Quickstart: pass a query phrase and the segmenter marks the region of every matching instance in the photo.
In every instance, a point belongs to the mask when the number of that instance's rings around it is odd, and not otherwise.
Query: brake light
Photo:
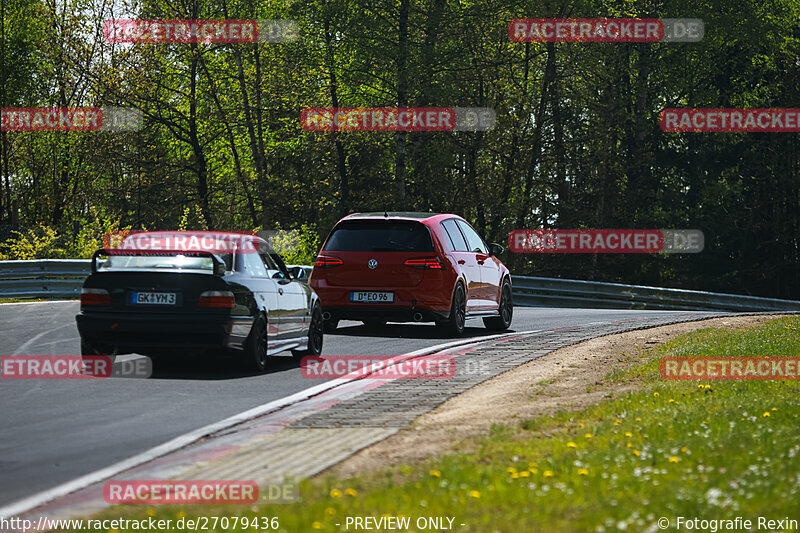
[[[235,304],[234,295],[231,291],[205,291],[200,294],[197,306],[204,308],[233,308]]]
[[[344,264],[340,258],[327,256],[318,256],[314,264],[314,268],[330,268]]]
[[[81,293],[81,306],[111,306],[111,300],[109,292],[105,289],[87,288],[82,288]]]
[[[444,268],[440,260],[436,257],[427,257],[425,258],[415,258],[407,259],[404,263],[404,265],[409,266],[420,269],[442,270]]]

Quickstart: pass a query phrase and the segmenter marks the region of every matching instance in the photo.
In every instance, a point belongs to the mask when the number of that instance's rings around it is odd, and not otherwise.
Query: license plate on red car
[[[357,303],[392,303],[394,296],[392,292],[359,291],[352,291],[350,297],[350,301]]]

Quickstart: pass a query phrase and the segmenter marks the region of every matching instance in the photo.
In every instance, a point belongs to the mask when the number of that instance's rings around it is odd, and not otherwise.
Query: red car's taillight
[[[205,291],[200,294],[197,306],[204,308],[233,308],[235,303],[234,300],[234,294],[230,291]]]
[[[442,264],[438,258],[434,257],[426,257],[424,258],[417,258],[407,259],[404,263],[405,265],[420,269],[442,270],[444,268]]]
[[[318,256],[314,264],[314,268],[329,268],[344,264],[340,258],[327,256]]]
[[[81,293],[81,306],[111,306],[111,300],[109,292],[105,289],[87,288],[82,288]]]

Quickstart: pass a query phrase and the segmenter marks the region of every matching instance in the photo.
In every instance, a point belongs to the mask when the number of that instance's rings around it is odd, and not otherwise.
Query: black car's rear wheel
[[[448,333],[454,336],[461,336],[464,332],[466,316],[466,295],[462,284],[458,283],[454,292],[449,318],[440,324]]]
[[[511,287],[507,279],[503,284],[499,306],[499,316],[495,317],[489,317],[483,319],[485,327],[490,330],[501,331],[507,330],[511,323],[513,316],[513,304]]]
[[[267,369],[268,352],[268,329],[267,320],[262,313],[255,321],[245,344],[245,348],[242,354],[242,363],[245,369],[257,372],[263,372]]]
[[[324,334],[323,336],[324,323],[320,306],[317,303],[312,310],[312,318],[309,327],[307,348],[303,350],[292,350],[292,355],[297,359],[307,356],[314,356],[321,355],[323,346]]]

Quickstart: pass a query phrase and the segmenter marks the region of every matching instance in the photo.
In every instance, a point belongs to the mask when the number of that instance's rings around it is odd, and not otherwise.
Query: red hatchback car
[[[504,249],[498,244],[487,245],[475,230],[461,217],[451,214],[393,212],[389,213],[356,213],[345,217],[337,223],[328,236],[316,260],[309,283],[321,300],[326,331],[333,332],[341,319],[358,320],[372,326],[382,325],[388,322],[436,322],[457,336],[463,333],[466,319],[481,317],[487,329],[504,330],[511,325],[513,310],[510,272],[497,257]]]

